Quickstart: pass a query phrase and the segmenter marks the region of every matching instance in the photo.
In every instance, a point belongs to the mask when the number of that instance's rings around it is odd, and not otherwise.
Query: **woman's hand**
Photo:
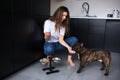
[[[76,53],[74,50],[73,51],[71,47],[68,47],[68,49],[69,53],[74,54]]]
[[[64,40],[64,36],[62,35],[60,35],[59,39],[59,43],[64,46],[68,49],[69,53],[73,54],[77,53],[73,50],[72,49]]]

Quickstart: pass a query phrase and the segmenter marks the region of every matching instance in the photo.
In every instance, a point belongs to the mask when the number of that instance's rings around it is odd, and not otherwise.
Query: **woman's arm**
[[[46,41],[49,40],[49,39],[51,35],[51,33],[49,32],[45,32],[44,34],[44,38]]]
[[[69,53],[75,54],[76,52],[72,50],[72,49],[64,40],[64,36],[62,35],[60,35],[59,39],[59,43],[64,46],[68,49]]]

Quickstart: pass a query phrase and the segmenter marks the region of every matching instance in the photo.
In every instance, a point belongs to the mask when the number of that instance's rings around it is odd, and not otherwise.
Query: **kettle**
[[[120,11],[118,10],[113,10],[113,12],[112,13],[114,18],[118,18],[120,13]]]

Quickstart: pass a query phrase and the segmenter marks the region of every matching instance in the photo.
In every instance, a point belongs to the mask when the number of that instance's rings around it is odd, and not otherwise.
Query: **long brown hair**
[[[66,29],[65,34],[66,35],[68,36],[70,31],[70,24],[69,19],[70,15],[69,17],[69,12],[68,8],[64,6],[60,6],[55,12],[53,15],[53,16],[50,17],[51,22],[52,21],[55,21],[56,23],[55,28],[56,26],[56,30],[60,30],[61,25],[62,26],[65,27],[65,31]],[[63,17],[63,12],[67,12],[67,14],[66,18],[62,23],[61,21],[62,15]]]

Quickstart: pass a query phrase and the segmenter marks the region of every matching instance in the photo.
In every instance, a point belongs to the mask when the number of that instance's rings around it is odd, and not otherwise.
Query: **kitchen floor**
[[[119,80],[120,78],[120,53],[111,52],[112,59],[111,63],[109,76],[104,76],[104,72],[106,71],[101,71],[100,68],[101,68],[101,64],[99,62],[95,62],[86,64],[85,68],[84,68],[80,74],[76,73],[77,70],[79,66],[79,61],[77,57],[77,55],[76,55],[73,57],[74,61],[76,64],[76,66],[74,67],[70,67],[68,63],[67,62],[67,53],[65,52],[58,52],[55,54],[54,55],[55,58],[56,56],[61,58],[61,59],[60,63],[53,63],[53,65],[57,68],[54,68],[60,70],[60,72],[47,75],[46,72],[48,71],[42,71],[42,68],[46,67],[49,65],[44,65],[42,64],[38,61],[19,71],[11,75],[5,79],[3,80]]]

